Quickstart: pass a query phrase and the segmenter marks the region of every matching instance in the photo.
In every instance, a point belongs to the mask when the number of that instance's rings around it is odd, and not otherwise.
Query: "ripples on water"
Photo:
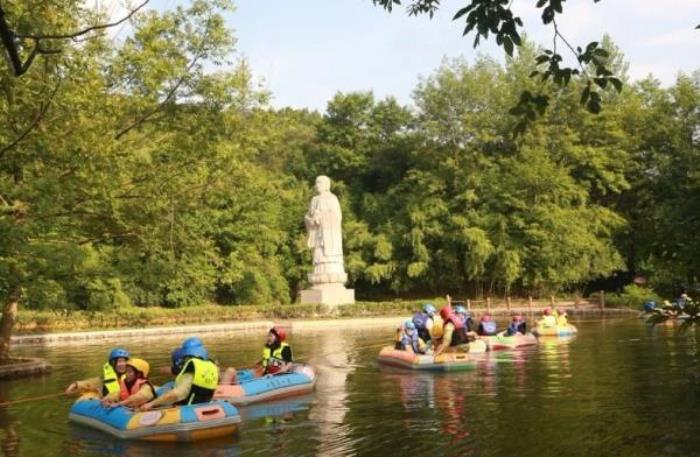
[[[362,455],[392,456],[411,455],[500,456],[512,454],[523,456],[577,455],[674,456],[700,455],[699,412],[700,373],[694,336],[676,337],[671,326],[649,330],[637,319],[579,322],[580,334],[574,339],[544,339],[536,346],[519,351],[495,353],[483,356],[473,372],[442,374],[405,372],[378,366],[375,360],[380,347],[393,338],[391,330],[347,331],[331,330],[298,332],[291,337],[296,357],[316,365],[320,373],[314,395],[243,408],[241,430],[234,438],[191,445],[127,443],[66,421],[71,400],[63,397],[0,408],[0,450],[4,456],[195,456],[318,455],[339,456]],[[45,357],[53,363],[55,371],[46,376],[23,381],[0,382],[0,402],[61,391],[70,381],[98,374],[111,344],[20,348],[17,354]],[[204,337],[212,353],[226,365],[246,366],[258,359],[264,334]],[[180,339],[148,340],[126,340],[124,346],[150,361],[154,370],[168,364],[169,352]]]

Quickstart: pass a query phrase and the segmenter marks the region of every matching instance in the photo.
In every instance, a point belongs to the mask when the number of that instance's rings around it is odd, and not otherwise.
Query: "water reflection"
[[[351,343],[346,334],[339,331],[329,331],[318,334],[319,347],[323,348],[323,352],[311,358],[310,363],[317,367],[319,374],[316,385],[317,399],[310,413],[309,418],[316,426],[317,455],[351,455],[353,450],[349,427],[344,424],[344,419],[348,410],[347,401],[348,396],[346,385],[348,378],[355,368],[351,365],[349,350]]]
[[[11,413],[9,407],[0,407],[0,449],[4,457],[17,457],[19,454],[20,443],[19,422]],[[1,382],[0,385],[0,403],[2,403],[10,400],[9,396],[3,391]]]

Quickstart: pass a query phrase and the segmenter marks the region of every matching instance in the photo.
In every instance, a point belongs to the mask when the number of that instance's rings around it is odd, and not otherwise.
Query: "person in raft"
[[[568,316],[565,310],[561,308],[558,308],[556,312],[557,326],[567,326],[568,324]]]
[[[148,378],[150,366],[145,360],[137,358],[131,358],[126,363],[126,370],[125,375],[120,381],[120,392],[116,401],[110,397],[102,400],[103,406],[113,406],[111,407],[123,406],[131,408],[136,408],[152,400],[156,396],[155,389]]]
[[[470,341],[476,339],[477,334],[474,330],[475,325],[471,317],[471,313],[463,307],[465,306],[458,305],[454,307],[455,314],[461,319],[465,327],[467,333],[470,337]]]
[[[553,315],[551,307],[546,307],[543,311],[543,316],[539,323],[541,325],[545,327],[555,327],[557,324],[557,318]]]
[[[466,328],[461,318],[457,316],[452,307],[448,304],[440,310],[440,316],[443,322],[443,334],[439,344],[436,345],[434,352],[434,357],[444,352],[449,352],[450,348],[455,348],[458,350],[468,350],[469,336],[467,333]]]
[[[488,311],[480,318],[480,322],[477,331],[478,335],[483,336],[492,336],[498,334],[497,324],[492,315]]]
[[[115,348],[109,353],[108,360],[103,366],[101,376],[74,382],[69,385],[65,391],[67,395],[79,393],[93,392],[99,394],[103,399],[108,398],[117,399],[120,391],[120,383],[126,372],[126,364],[130,357],[129,352],[122,348]]]
[[[418,311],[413,315],[412,320],[417,332],[418,337],[426,343],[431,342],[431,332],[434,322],[434,317],[437,311],[434,305],[430,303],[425,303],[422,307],[422,311]]]
[[[271,376],[288,372],[293,368],[292,350],[290,346],[286,341],[286,333],[282,327],[274,326],[268,331],[265,344],[262,353],[262,358],[255,363],[255,377]],[[222,384],[234,384],[238,383],[238,372],[233,368],[227,368],[222,377]]]
[[[158,406],[185,405],[207,403],[211,400],[219,382],[219,370],[216,364],[209,359],[207,349],[197,341],[183,343],[182,352],[182,367],[175,380],[173,389],[154,399],[142,405],[139,410],[146,411]]]
[[[400,334],[395,347],[399,350],[408,351],[417,354],[426,354],[426,344],[419,336],[415,325],[412,320],[406,320],[403,325],[399,328]]]
[[[527,324],[521,313],[517,312],[519,313],[514,314],[510,323],[506,331],[506,336],[512,336],[518,334],[526,335],[527,331]]]

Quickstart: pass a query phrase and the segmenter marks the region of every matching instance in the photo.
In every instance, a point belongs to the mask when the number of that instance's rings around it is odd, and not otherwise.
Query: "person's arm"
[[[100,377],[95,377],[84,380],[76,381],[70,384],[65,391],[66,394],[82,393],[90,391],[95,391],[101,393],[103,385],[102,378]]]
[[[444,352],[446,348],[450,346],[451,338],[452,340],[452,335],[454,330],[454,326],[449,323],[444,326],[443,335],[441,342],[434,352],[434,357]]]
[[[142,405],[139,409],[143,411],[164,405],[169,405],[184,400],[191,391],[193,380],[193,373],[185,373],[178,378],[173,389],[160,396],[153,400]]]
[[[155,395],[152,387],[148,384],[144,384],[138,392],[130,396],[126,399],[118,403],[117,406],[125,406],[131,408],[135,408],[140,406],[152,400]]]

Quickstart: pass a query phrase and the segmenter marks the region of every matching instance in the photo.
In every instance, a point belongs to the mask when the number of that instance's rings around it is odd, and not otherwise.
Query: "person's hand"
[[[113,402],[110,399],[106,397],[104,397],[101,401],[102,406],[105,407],[111,407]]]
[[[152,402],[147,402],[149,403],[146,403],[137,408],[137,410],[142,412],[151,410],[153,407],[153,406]]]
[[[78,386],[76,382],[72,382],[67,388],[66,387],[65,394],[70,395],[76,393],[78,390]]]

